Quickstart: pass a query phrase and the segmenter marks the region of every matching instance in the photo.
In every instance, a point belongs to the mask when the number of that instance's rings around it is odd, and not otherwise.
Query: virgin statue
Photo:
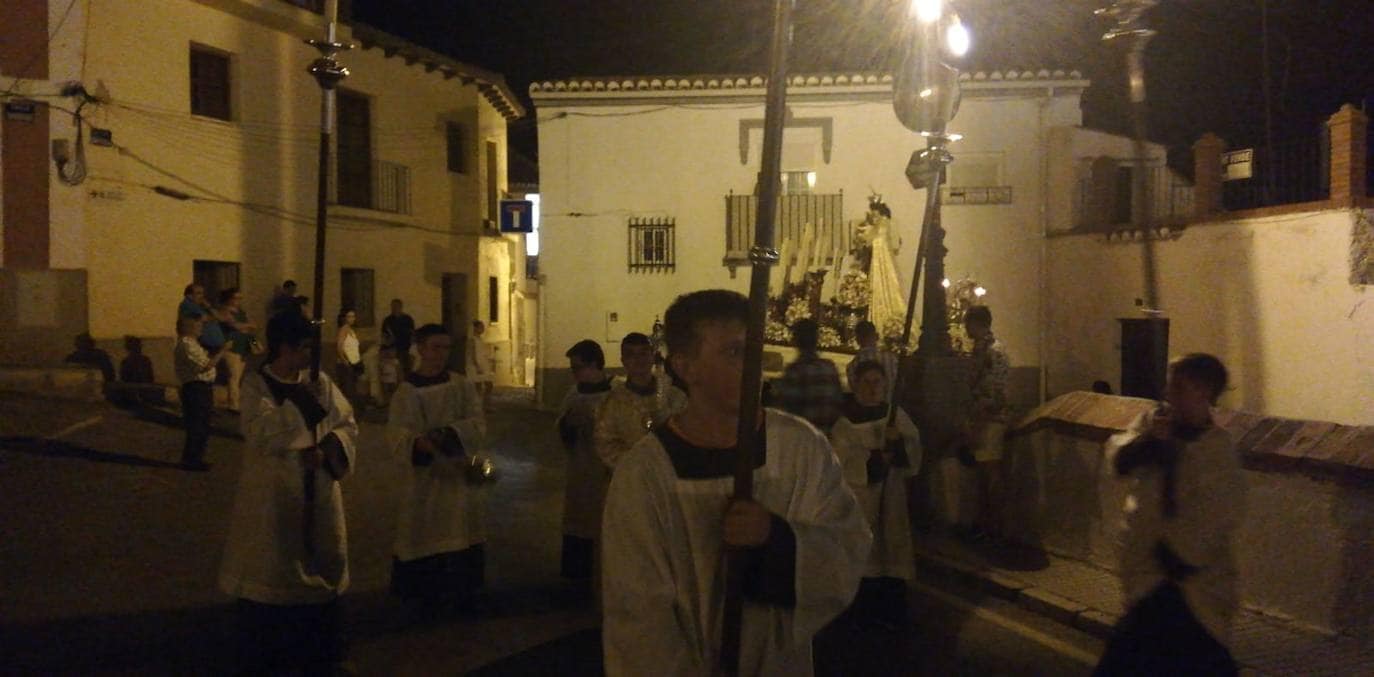
[[[890,208],[876,195],[870,198],[869,209],[865,220],[858,228],[856,236],[860,243],[860,249],[868,249],[870,253],[867,269],[870,288],[870,300],[868,308],[868,318],[876,327],[880,336],[886,338],[899,337],[906,312],[906,301],[900,283],[895,264],[895,255],[900,247],[900,237],[892,232]]]

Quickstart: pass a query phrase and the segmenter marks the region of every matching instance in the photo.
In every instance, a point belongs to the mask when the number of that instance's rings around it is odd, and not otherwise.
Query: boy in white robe
[[[299,313],[279,313],[267,325],[269,355],[261,368],[243,377],[241,431],[245,439],[242,471],[235,499],[218,587],[238,600],[240,670],[247,675],[282,668],[302,669],[310,675],[342,661],[344,652],[337,600],[349,583],[344,507],[339,482],[354,466],[357,425],[348,401],[324,372],[311,384],[308,370],[315,345],[313,327]],[[305,517],[304,482],[314,482],[313,511]]]
[[[589,581],[593,578],[596,542],[599,537],[602,511],[610,470],[598,457],[595,451],[594,436],[596,410],[612,387],[612,381],[604,372],[604,352],[594,340],[586,339],[575,344],[566,352],[575,383],[565,397],[557,423],[560,438],[568,455],[563,520],[563,537],[560,568],[562,577],[576,581]]]
[[[710,290],[680,296],[667,311],[665,331],[674,371],[687,384],[688,406],[634,446],[618,463],[607,497],[603,530],[604,612],[603,637],[607,675],[699,675],[711,673],[720,657],[725,582],[723,556],[727,547],[745,549],[745,587],[739,675],[811,675],[813,634],[850,604],[867,558],[871,537],[861,511],[825,438],[803,419],[771,409],[755,411],[763,443],[755,463],[753,499],[731,499],[748,302],[734,291]]]
[[[852,394],[846,397],[840,418],[832,429],[831,440],[848,484],[855,493],[873,532],[874,542],[855,605],[858,620],[892,628],[905,626],[908,620],[905,582],[913,578],[914,556],[907,498],[907,481],[919,472],[922,462],[922,450],[918,430],[905,412],[898,406],[892,425],[888,423],[890,408],[885,399],[889,392],[884,364],[866,359],[853,367]]]
[[[613,469],[620,458],[654,427],[686,406],[686,394],[654,373],[655,353],[650,337],[642,333],[632,331],[621,340],[621,361],[626,371],[626,380],[612,388],[597,409],[594,434],[595,451],[606,467]]]
[[[1246,489],[1240,461],[1229,433],[1212,423],[1211,408],[1227,385],[1227,370],[1215,356],[1191,353],[1170,365],[1165,404],[1137,419],[1128,430],[1108,442],[1116,472],[1133,484],[1125,506],[1126,528],[1120,575],[1129,604],[1126,615],[1118,622],[1095,675],[1236,674],[1238,669],[1227,647],[1231,624],[1239,605],[1234,538],[1244,517]]]
[[[483,505],[485,492],[480,484],[469,484],[466,471],[470,459],[483,446],[486,426],[480,397],[472,384],[462,376],[446,369],[453,342],[447,330],[438,324],[425,324],[414,333],[414,341],[419,354],[419,366],[408,374],[392,396],[386,433],[392,458],[404,467],[400,490],[391,584],[392,593],[407,601],[417,601],[425,611],[439,611],[448,605],[466,606],[484,581],[484,552]]]

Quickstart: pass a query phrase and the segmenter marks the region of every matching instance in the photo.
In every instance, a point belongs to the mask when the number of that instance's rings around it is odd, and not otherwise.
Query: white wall
[[[758,131],[751,135],[748,164],[740,164],[739,121],[763,118],[761,89],[755,102],[713,104],[667,100],[644,105],[594,105],[571,98],[534,95],[539,112],[543,211],[540,271],[547,275],[542,293],[549,312],[541,369],[561,369],[563,351],[577,340],[590,337],[604,344],[610,364],[618,364],[615,340],[630,330],[646,331],[677,294],[705,287],[747,288],[747,267],[733,278],[721,262],[725,252],[725,195],[752,192],[758,168]],[[1013,204],[944,207],[949,278],[974,277],[989,290],[998,334],[1006,342],[1015,365],[1039,365],[1042,239],[1048,216],[1043,168],[1049,128],[1080,123],[1078,87],[1045,99],[1046,86],[969,92],[951,129],[965,136],[952,147],[957,162],[960,154],[1003,154],[1002,182],[1015,190]],[[897,122],[886,97],[856,96],[849,100],[793,99],[788,108],[797,118],[832,117],[834,138],[830,163],[817,162],[815,193],[843,192],[846,221],[862,219],[870,190],[881,194],[894,213],[894,226],[904,243],[897,260],[903,286],[909,285],[925,196],[910,187],[903,173],[911,152],[925,144]],[[677,224],[677,267],[673,273],[627,273],[627,219],[637,217],[674,216]],[[783,145],[816,136],[813,130],[788,130]],[[607,312],[619,313],[619,326],[607,332]]]
[[[1217,354],[1230,368],[1233,389],[1222,401],[1231,408],[1282,417],[1367,425],[1374,424],[1374,309],[1369,288],[1349,285],[1349,251],[1359,210],[1332,210],[1189,226],[1178,240],[1155,243],[1160,303],[1170,320],[1170,355],[1199,351]],[[1138,317],[1132,301],[1143,294],[1142,243],[1109,243],[1095,235],[1054,237],[1050,242],[1049,293],[1054,302],[1050,308],[1048,386],[1051,395],[1088,387],[1096,378],[1120,385],[1119,317]]]

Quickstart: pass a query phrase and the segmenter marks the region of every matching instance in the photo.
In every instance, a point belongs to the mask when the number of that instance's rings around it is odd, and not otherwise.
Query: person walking
[[[475,319],[472,323],[472,334],[467,338],[466,355],[466,362],[467,378],[476,388],[484,410],[489,411],[489,402],[494,380],[494,360],[491,345],[483,339],[485,328],[484,323]]]
[[[390,306],[390,313],[383,320],[381,328],[382,350],[390,349],[399,363],[401,370],[401,377],[409,374],[413,367],[411,349],[416,326],[413,318],[408,314],[404,312],[404,305],[401,299],[392,299]]]
[[[576,581],[591,581],[594,573],[595,547],[600,534],[603,503],[610,472],[595,453],[594,434],[596,410],[612,388],[612,380],[604,373],[604,351],[595,341],[588,339],[575,343],[566,353],[575,383],[565,397],[557,423],[560,438],[568,454],[563,519],[563,536],[560,569],[562,577]]]
[[[772,394],[781,409],[806,419],[823,432],[827,431],[838,417],[843,395],[836,366],[831,360],[818,356],[819,325],[813,320],[808,318],[797,321],[792,328],[793,337],[799,352],[798,357],[786,367],[782,376],[773,382]]]

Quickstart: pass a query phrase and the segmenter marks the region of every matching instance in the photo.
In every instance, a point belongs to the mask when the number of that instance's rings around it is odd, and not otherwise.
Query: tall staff
[[[780,184],[781,149],[785,108],[787,60],[792,37],[791,16],[794,0],[775,0],[761,165],[758,180],[759,197],[755,222],[755,242],[749,253],[752,267],[749,299],[749,311],[737,435],[738,456],[734,476],[733,499],[751,499],[753,484],[753,464],[761,441],[757,433],[762,379],[762,359],[770,270],[779,261],[779,252],[773,247],[777,197]],[[744,553],[739,550],[728,550],[726,564],[726,585],[720,663],[717,667],[719,674],[734,675],[739,673],[743,602]]]
[[[326,0],[324,15],[326,22],[326,36],[324,40],[309,39],[305,41],[318,50],[321,56],[312,62],[308,71],[316,80],[322,90],[320,135],[316,211],[316,236],[314,258],[313,312],[314,342],[310,374],[312,384],[318,384],[322,349],[321,329],[324,322],[323,310],[329,159],[335,107],[335,90],[339,82],[349,75],[348,69],[339,65],[334,56],[340,51],[353,48],[351,44],[337,42],[337,0]],[[303,511],[302,534],[306,555],[314,555],[314,518],[316,497],[315,469],[303,464]]]

